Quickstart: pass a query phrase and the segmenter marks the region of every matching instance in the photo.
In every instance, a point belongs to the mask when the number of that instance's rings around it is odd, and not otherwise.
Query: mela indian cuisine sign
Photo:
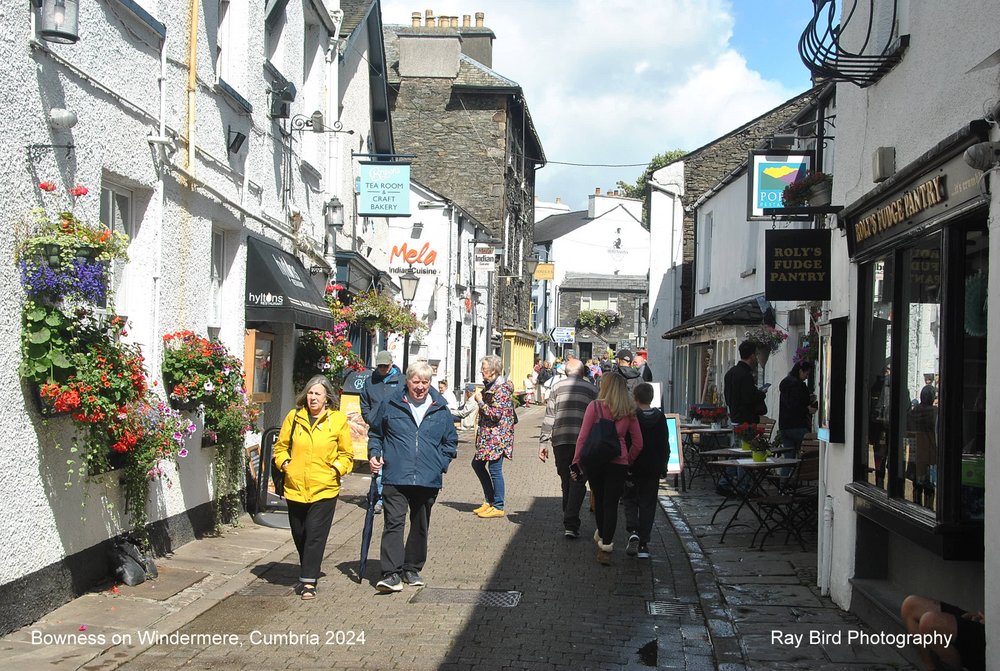
[[[770,301],[789,300],[796,301],[829,300],[831,296],[831,238],[829,229],[806,229],[802,230],[765,230],[765,297]]]

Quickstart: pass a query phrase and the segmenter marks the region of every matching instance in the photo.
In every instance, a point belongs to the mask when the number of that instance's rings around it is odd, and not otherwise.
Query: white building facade
[[[37,39],[32,11],[9,12],[0,52],[6,65],[0,84],[6,104],[0,114],[10,145],[19,148],[0,166],[9,196],[0,207],[7,222],[25,221],[34,207],[45,205],[37,183],[54,181],[59,195],[74,185],[87,185],[91,195],[79,199],[74,213],[86,223],[102,222],[129,237],[129,263],[113,270],[117,313],[129,316],[128,340],[141,346],[150,381],[161,384],[162,335],[183,329],[218,339],[242,360],[248,328],[271,336],[270,401],[264,404],[259,428],[276,425],[293,404],[292,371],[296,329],[332,327],[322,296],[323,281],[335,273],[334,232],[323,216],[333,198],[350,205],[353,189],[348,134],[319,132],[295,122],[321,111],[324,130],[339,128],[344,95],[354,90],[340,50],[347,36],[360,29],[357,50],[373,58],[367,35],[380,36],[377,1],[352,9],[349,32],[340,33],[346,19],[337,2],[197,3],[194,16],[182,0],[79,3],[79,42],[62,45]],[[43,421],[35,411],[32,387],[19,381],[17,356],[0,365],[4,401],[0,424],[7,432],[2,455],[16,467],[8,472],[21,501],[34,503],[0,523],[0,598],[4,632],[33,620],[107,574],[107,539],[130,526],[114,471],[89,479],[65,473],[73,426],[66,417]],[[169,547],[179,545],[212,525],[212,469],[215,447],[202,448],[196,433],[185,458],[166,468],[173,487],[158,479],[150,487],[149,520]],[[265,313],[246,287],[274,268],[307,299],[301,307]],[[372,123],[373,87],[366,65],[361,85],[367,94],[350,104],[352,131],[380,152],[391,151],[391,130]],[[0,271],[6,291],[0,310],[4,323],[19,325],[22,295],[14,264],[4,263]],[[20,352],[21,328],[12,327],[0,335],[5,352]],[[274,260],[275,267],[247,267],[248,245]],[[14,237],[2,241],[5,259],[12,259]]]

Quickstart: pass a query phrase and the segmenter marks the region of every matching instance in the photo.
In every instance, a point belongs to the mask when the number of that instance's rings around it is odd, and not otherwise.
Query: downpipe
[[[833,497],[826,494],[823,509],[823,515],[822,534],[823,538],[820,577],[820,587],[821,595],[828,596],[830,591],[830,587],[832,567],[832,542],[834,511]]]

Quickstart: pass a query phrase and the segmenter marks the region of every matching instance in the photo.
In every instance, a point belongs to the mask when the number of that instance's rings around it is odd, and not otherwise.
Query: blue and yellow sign
[[[410,216],[409,205],[410,163],[385,163],[363,162],[360,165],[360,189],[358,214],[361,216],[396,217]]]
[[[782,196],[785,188],[802,177],[812,169],[813,157],[812,152],[784,153],[771,151],[764,152],[751,152],[750,161],[749,186],[748,219],[756,219],[765,218],[763,209],[783,208]]]

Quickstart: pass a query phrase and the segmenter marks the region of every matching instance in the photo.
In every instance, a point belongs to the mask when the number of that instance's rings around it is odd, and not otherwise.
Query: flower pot
[[[711,427],[711,429],[715,430],[719,430],[721,428],[719,423],[717,422],[712,422]]]
[[[741,440],[741,449],[744,451],[751,451],[751,444],[750,442],[745,440]]]
[[[84,260],[93,261],[98,257],[100,250],[98,247],[90,245],[82,245],[76,249],[76,258]]]
[[[811,207],[822,207],[830,204],[832,199],[832,183],[825,180],[814,185],[810,188],[807,194],[808,198],[808,205]]]
[[[768,360],[771,352],[769,347],[763,346],[758,346],[756,351],[759,364],[763,367],[766,366]]]
[[[62,264],[61,253],[61,246],[54,243],[48,243],[43,245],[42,246],[42,253],[44,261],[51,269],[55,270],[60,268]]]
[[[752,451],[752,460],[755,462],[765,462],[767,458],[767,451]]]

